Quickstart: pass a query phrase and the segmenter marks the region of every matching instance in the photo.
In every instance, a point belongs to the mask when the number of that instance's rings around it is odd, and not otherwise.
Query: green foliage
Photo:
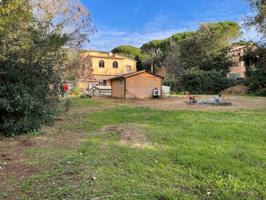
[[[149,42],[145,44],[141,47],[142,52],[144,52],[147,56],[146,60],[144,61],[146,66],[152,66],[156,68],[160,68],[164,67],[164,61],[171,51],[173,47],[176,43],[192,36],[193,34],[194,36],[194,32],[186,32],[182,33],[178,33],[166,39],[162,40],[154,40]]]
[[[266,73],[265,71],[261,69],[254,70],[256,71],[251,72],[251,75],[248,80],[248,85],[251,93],[255,94],[259,96],[266,96]]]
[[[178,33],[168,38],[161,40],[154,40],[144,44],[140,49],[132,46],[121,46],[114,49],[113,52],[122,54],[136,58],[136,54],[140,59],[138,59],[140,67],[138,68],[149,70],[153,67],[155,69],[166,68],[170,74],[177,74],[186,69],[194,68],[198,68],[202,70],[214,70],[219,71],[224,75],[226,75],[232,63],[228,54],[230,49],[229,46],[230,42],[237,38],[241,35],[239,23],[234,22],[220,22],[216,23],[203,24],[198,31],[190,32]]]
[[[71,91],[70,92],[71,94],[76,95],[77,95],[77,96],[81,94],[81,88],[79,87],[75,87],[77,86],[73,87]]]
[[[151,41],[145,44],[141,47],[141,50],[148,53],[148,54],[153,53],[159,53],[160,49],[161,51],[160,47],[162,47],[162,44],[164,40],[154,40],[152,41]]]
[[[196,68],[207,71],[211,70],[215,70],[219,72],[225,76],[229,70],[232,63],[229,55],[230,47],[230,41],[236,38],[241,34],[240,30],[240,26],[236,23],[232,22],[221,22],[219,23],[211,23],[202,25],[199,30],[189,37],[178,42],[166,58],[164,62],[169,72],[173,74],[178,74],[187,69]]]
[[[234,40],[240,37],[242,34],[240,25],[236,22],[225,21],[225,22],[212,23],[202,24],[198,32],[200,33],[203,32],[203,33],[207,31],[207,32],[211,33],[211,38],[209,39],[214,40],[215,38],[217,44],[221,46],[223,45],[227,45]]]
[[[147,53],[148,54],[155,53],[159,54],[157,53],[167,54],[168,52],[174,44],[190,37],[194,35],[196,33],[192,32],[185,32],[181,33],[178,33],[173,35],[168,38],[161,40],[154,40],[142,45],[141,49],[142,51]]]
[[[2,132],[6,135],[11,136],[21,133],[32,132],[30,131],[38,130],[43,124],[51,121],[57,112],[56,106],[58,102],[56,91],[49,89],[49,83],[56,83],[58,80],[53,71],[52,66],[43,65],[37,62],[31,65],[27,63],[15,62],[8,60],[0,62],[0,69],[5,70],[7,73],[1,77],[0,82],[0,132]]]
[[[231,112],[179,111],[156,110],[131,106],[123,106],[119,103],[112,104],[110,100],[98,99],[82,99],[75,97],[73,101],[73,109],[69,112],[68,117],[49,130],[42,132],[42,138],[49,138],[36,147],[26,148],[26,154],[33,168],[43,169],[34,171],[34,175],[27,176],[20,181],[14,176],[6,176],[0,188],[0,199],[44,199],[70,199],[74,200],[87,199],[105,199],[116,200],[120,199],[141,200],[164,198],[165,199],[214,199],[266,199],[265,182],[266,177],[265,170],[265,119],[266,115],[265,110],[244,110]],[[252,98],[256,102],[256,97],[239,97],[240,101]],[[0,141],[0,150],[2,145],[6,146],[6,141]],[[10,185],[16,190],[10,189]]]
[[[25,0],[5,0],[0,2],[0,83],[0,133],[9,136],[34,131],[40,129],[43,124],[52,121],[58,110],[58,97],[60,81],[59,71],[65,57],[65,52],[63,48],[66,45],[77,44],[82,40],[78,30],[84,26],[79,26],[74,33],[63,33],[65,23],[60,23],[57,27],[54,23],[59,22],[58,13],[60,12],[56,7],[56,3],[52,5],[46,5],[43,7],[53,6],[54,16],[52,12],[42,9],[41,3],[37,9],[31,1]],[[69,12],[74,13],[78,25],[79,23],[76,14],[80,17],[84,15],[70,9]],[[41,12],[45,17],[36,16],[37,10]],[[72,15],[65,18],[68,19],[75,17]],[[60,13],[60,17],[65,17]],[[65,12],[66,17],[68,12]]]
[[[145,59],[145,55],[141,52],[140,48],[134,47],[135,46],[123,45],[125,46],[121,45],[123,46],[119,46],[113,49],[112,52],[118,54],[126,56],[130,58],[135,59],[136,56],[139,56],[142,60]]]
[[[229,79],[228,78],[223,76],[220,72],[214,71],[193,70],[185,70],[179,77],[177,81],[177,84],[179,88],[179,90],[184,91],[188,91],[197,94],[217,94],[221,92],[221,91],[234,85],[234,81]]]
[[[169,86],[171,89],[171,91],[179,92],[181,90],[179,86],[178,80],[178,76],[177,76],[173,74],[168,73],[164,79],[163,81],[163,85]]]
[[[58,76],[54,72],[53,65],[58,63],[57,60],[61,54],[57,47],[65,43],[66,38],[57,34],[49,34],[48,28],[38,23],[31,13],[31,9],[30,4],[26,1],[17,0],[15,1],[5,1],[6,3],[0,7],[0,25],[1,29],[6,29],[0,35],[1,46],[0,55],[0,70],[1,74],[0,83],[0,131],[7,135],[14,135],[19,133],[23,133],[39,129],[43,123],[50,121],[56,112],[55,106],[57,101],[55,89],[50,91],[49,84],[56,84],[59,80]],[[50,44],[53,40],[54,45]]]
[[[4,60],[7,59],[5,55],[7,51],[11,53],[15,53],[19,51],[23,52],[25,50],[31,45],[31,41],[28,34],[29,24],[32,18],[32,14],[30,10],[30,6],[28,1],[16,0],[5,0],[0,2],[0,56],[0,60]],[[19,31],[19,33],[15,31]]]
[[[64,76],[64,80],[69,81],[75,81],[76,80],[76,76],[73,74],[69,74],[71,73],[68,74]]]
[[[70,99],[69,98],[65,101],[64,105],[64,109],[65,113],[68,113],[72,106],[72,103]]]
[[[257,31],[263,35],[264,38],[266,35],[266,20],[265,22],[266,16],[266,1],[264,0],[248,0],[250,4],[251,7],[255,9],[257,13],[256,14],[255,16],[247,17],[246,22],[246,24],[247,26],[256,27]]]
[[[166,39],[166,41],[171,42],[171,41],[175,42],[175,43],[188,38],[194,35],[196,33],[194,32],[185,32],[181,33],[178,33],[171,36],[170,38]]]
[[[113,49],[112,52],[118,54],[129,57],[130,58],[135,59],[137,62],[137,70],[139,71],[145,69],[145,62],[147,59],[147,55],[139,48],[132,46],[126,45],[122,46],[124,45],[120,46],[119,46]]]
[[[262,41],[257,46],[255,49],[249,49],[244,57],[245,62],[247,67],[247,74],[248,78],[247,80],[249,88],[251,93],[262,96],[266,96],[266,50],[265,46],[266,26],[266,1],[264,0],[248,0],[250,4],[251,7],[256,9],[256,15],[251,17],[247,17],[246,21],[246,25],[250,27],[254,27],[256,28],[258,32],[262,34]]]
[[[245,56],[244,57],[245,62],[247,67],[247,84],[249,87],[251,93],[262,96],[266,96],[266,48],[262,47],[258,47],[255,49],[251,49],[247,51]]]

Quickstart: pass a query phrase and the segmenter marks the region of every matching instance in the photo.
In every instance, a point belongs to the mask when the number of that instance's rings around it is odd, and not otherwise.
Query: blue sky
[[[81,0],[91,13],[93,24],[96,27],[97,31],[94,35],[90,37],[91,41],[86,47],[92,49],[109,51],[116,46],[121,45],[129,45],[140,46],[144,43],[154,39],[163,39],[175,33],[196,30],[201,23],[223,21],[234,21],[242,23],[245,16],[252,13],[246,1],[244,0]],[[243,37],[247,39],[252,39],[256,38],[256,34],[254,30],[244,30],[245,33]]]

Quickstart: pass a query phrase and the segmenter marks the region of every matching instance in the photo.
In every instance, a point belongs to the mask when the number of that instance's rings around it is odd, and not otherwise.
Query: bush
[[[250,93],[252,93],[259,96],[266,96],[266,73],[263,68],[258,68],[258,69],[252,72],[251,73],[250,77],[248,78],[247,82],[249,89]]]
[[[1,75],[0,84],[0,132],[7,136],[13,136],[19,134],[38,130],[44,123],[51,122],[56,113],[56,106],[58,102],[56,91],[49,88],[49,81],[54,78],[50,67],[46,68],[37,65],[30,66],[26,64],[17,62],[14,63],[9,61],[2,61],[0,64],[0,68],[5,70],[7,74]]]
[[[76,95],[77,95],[77,96],[81,94],[82,89],[79,87],[73,87],[71,91],[71,94]]]
[[[82,32],[90,33],[92,30],[90,24],[90,13],[85,9],[79,9],[81,6],[80,2],[72,0],[66,1],[61,1],[61,6],[51,12],[47,10],[55,7],[49,4],[44,7],[29,0],[0,0],[0,134],[11,135],[15,135],[28,132],[35,131],[47,122],[51,122],[55,114],[59,111],[58,102],[60,79],[63,70],[67,68],[70,63],[65,63],[66,53],[66,47],[72,47],[77,48],[88,38]],[[65,29],[71,24],[72,29],[66,32]],[[43,17],[39,16],[40,12]]]
[[[179,91],[178,82],[178,80],[176,76],[174,75],[167,74],[167,75],[164,80],[163,83],[163,85],[169,86],[171,89],[171,91]]]
[[[234,86],[236,83],[236,81],[229,79],[228,78],[223,76],[220,72],[214,71],[193,70],[186,70],[178,79],[178,88],[182,91],[188,91],[197,94],[217,94],[221,92],[223,90],[230,87]]]

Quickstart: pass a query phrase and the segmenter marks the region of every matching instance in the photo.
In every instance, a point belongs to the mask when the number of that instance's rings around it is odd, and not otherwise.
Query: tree
[[[136,56],[135,58],[136,62],[136,67],[138,72],[139,71],[144,70],[144,65],[143,67],[142,58],[141,60],[140,56]]]
[[[112,53],[123,55],[133,59],[137,56],[141,59],[143,60],[145,59],[145,55],[143,55],[140,49],[140,48],[135,47],[133,46],[127,45],[123,45],[121,46],[115,47],[112,51]]]
[[[248,77],[247,82],[251,93],[255,93],[257,95],[266,96],[266,50],[265,46],[266,26],[266,1],[264,0],[249,0],[250,4],[250,6],[256,10],[256,15],[252,17],[247,17],[246,21],[246,25],[250,27],[254,27],[256,28],[258,32],[262,34],[262,40],[258,45],[257,43],[256,48],[251,48],[247,51],[245,56],[244,57],[245,62],[247,67],[247,73]]]
[[[246,24],[247,26],[256,27],[257,31],[263,35],[264,38],[266,35],[266,1],[264,0],[248,0],[250,4],[251,7],[255,9],[257,13],[255,16],[249,17],[246,18]]]
[[[79,0],[31,0],[31,4],[33,8],[36,12],[35,17],[40,21],[48,25],[52,32],[62,33],[66,33],[69,38],[67,42],[66,46],[71,47],[79,47],[84,41],[88,40],[88,35],[95,30],[91,23],[91,16],[89,12],[83,5]]]
[[[142,46],[141,49],[146,55],[147,53],[147,58],[145,61],[146,65],[148,65],[150,69],[154,70],[157,69],[164,68],[164,61],[169,54],[175,44],[193,35],[195,33],[191,32],[185,32],[183,33],[179,33],[175,34],[170,37],[163,40],[154,40],[147,43]]]
[[[210,71],[207,71],[195,69],[188,69],[183,72],[178,78],[178,82],[179,90],[184,91],[189,91],[196,94],[215,94],[219,93],[223,90],[230,87],[234,84],[234,80],[231,80],[226,77],[224,77],[221,73],[214,70]]]
[[[246,67],[247,83],[249,87],[251,93],[258,95],[265,96],[266,96],[266,65],[265,67],[266,59],[266,50],[264,47],[258,46],[257,47],[249,48],[246,52],[244,58],[245,63]]]
[[[37,130],[45,123],[52,121],[58,109],[58,90],[60,83],[60,74],[61,66],[65,57],[65,47],[75,46],[76,48],[86,38],[84,34],[85,28],[89,31],[92,30],[90,26],[86,28],[86,23],[81,20],[90,18],[88,11],[82,10],[79,3],[70,7],[71,3],[78,3],[70,0],[64,1],[60,0],[56,0],[48,2],[24,0],[1,0],[0,5],[0,77],[0,131],[7,135],[12,135]],[[72,20],[76,20],[76,24],[68,28]]]
[[[166,58],[164,62],[169,72],[177,74],[186,69],[194,68],[206,71],[213,70],[219,71],[224,75],[226,75],[228,71],[231,64],[229,53],[230,49],[229,43],[233,40],[240,36],[240,27],[237,23],[231,22],[221,22],[219,23],[213,23],[205,24],[201,25],[200,29],[190,36],[176,43],[171,52]]]
[[[142,53],[141,49],[133,46],[127,45],[123,45],[121,46],[115,47],[112,51],[112,53],[123,55],[136,60],[137,64],[137,71],[139,71],[145,69],[145,67],[144,63],[147,59],[147,55],[143,52]]]

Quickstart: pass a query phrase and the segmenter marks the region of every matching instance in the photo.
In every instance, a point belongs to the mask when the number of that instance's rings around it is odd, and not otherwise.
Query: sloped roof
[[[143,70],[141,71],[133,72],[120,75],[110,79],[108,80],[114,80],[122,78],[126,78],[138,75],[146,72],[147,73],[152,74],[150,75],[156,76],[163,79],[165,78],[161,76],[154,73],[149,72],[145,70]]]
[[[111,86],[93,86],[93,88],[92,86],[90,90],[94,88],[101,90],[111,90]]]
[[[88,53],[92,52],[104,54],[106,57],[106,58],[119,59],[126,59],[136,62],[138,62],[134,59],[130,58],[126,56],[115,53],[104,51],[90,50],[82,49],[81,52],[88,52]],[[112,56],[109,55],[112,54]]]

